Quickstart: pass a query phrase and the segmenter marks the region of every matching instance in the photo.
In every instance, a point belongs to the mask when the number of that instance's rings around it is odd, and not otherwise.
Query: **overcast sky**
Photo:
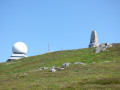
[[[24,42],[28,47],[28,51],[27,55],[30,56],[42,54],[46,53],[48,48],[48,41],[50,44],[50,51],[55,51],[64,50],[72,49],[87,48],[90,41],[90,39],[91,31],[95,28],[96,32],[97,31],[99,43],[119,43],[120,41],[120,0],[0,0],[0,52],[0,62],[5,62],[12,54],[12,47],[14,43],[19,42]]]

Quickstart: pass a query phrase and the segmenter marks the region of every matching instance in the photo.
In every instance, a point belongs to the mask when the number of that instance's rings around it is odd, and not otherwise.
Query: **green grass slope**
[[[18,60],[2,63],[0,63],[0,90],[45,90],[43,89],[52,90],[86,90],[90,89],[95,90],[120,90],[120,44],[116,44],[118,45],[114,45],[114,47],[106,49],[108,50],[97,54],[95,53],[94,52],[94,48],[89,48],[74,50],[59,51],[45,54],[36,56],[29,57]],[[50,69],[43,70],[39,70],[40,67],[50,67],[54,66],[57,67],[61,67],[63,63],[68,62],[72,64],[63,70],[59,70],[55,72],[50,72]],[[86,63],[86,65],[74,64],[76,62],[82,62]],[[95,62],[94,64],[92,63]]]

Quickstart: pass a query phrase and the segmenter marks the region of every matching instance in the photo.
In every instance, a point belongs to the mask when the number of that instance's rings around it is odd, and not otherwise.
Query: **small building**
[[[23,58],[26,57],[28,56],[26,56],[27,52],[27,48],[26,44],[25,44],[21,42],[18,42],[14,44],[12,50],[13,53],[7,61],[10,61]]]

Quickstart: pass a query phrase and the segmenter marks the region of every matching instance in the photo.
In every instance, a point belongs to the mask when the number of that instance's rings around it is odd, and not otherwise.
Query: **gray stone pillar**
[[[97,33],[95,30],[93,32],[92,30],[90,41],[89,47],[95,47],[99,46],[98,38]]]

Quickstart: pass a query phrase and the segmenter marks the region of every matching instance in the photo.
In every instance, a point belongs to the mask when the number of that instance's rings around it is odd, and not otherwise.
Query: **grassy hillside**
[[[97,89],[116,90],[120,90],[120,44],[116,45],[113,46],[115,47],[109,48],[103,52],[98,54],[94,53],[94,48],[89,48],[74,50],[59,51],[57,52],[49,53],[41,55],[29,57],[18,60],[2,63],[0,63],[0,90],[35,90],[33,89],[40,90],[46,89],[55,90],[59,90],[59,89],[63,90],[84,89],[92,89],[99,90]],[[39,68],[44,67],[51,67],[53,66],[57,67],[61,67],[64,62],[69,62],[72,64],[63,70],[59,70],[55,72],[50,72],[50,69],[43,70],[39,70]],[[86,65],[74,64],[76,62],[81,62],[86,63]]]

